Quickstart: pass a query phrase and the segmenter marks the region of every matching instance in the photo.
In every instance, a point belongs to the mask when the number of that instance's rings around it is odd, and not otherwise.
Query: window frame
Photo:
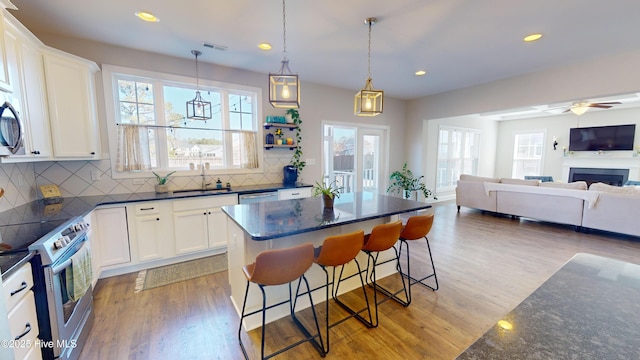
[[[117,150],[117,129],[119,102],[117,80],[122,79],[140,81],[144,79],[154,85],[153,94],[155,108],[156,122],[165,123],[163,86],[175,86],[193,89],[195,95],[196,85],[196,79],[192,77],[162,73],[151,71],[105,64],[102,64],[102,75],[105,103],[106,122],[112,179],[144,178],[153,177],[152,171],[161,172],[176,171],[175,176],[196,176],[201,174],[201,170],[167,168],[168,161],[162,161],[160,156],[158,167],[153,169],[133,172],[116,172]],[[261,141],[264,131],[262,122],[262,88],[237,84],[227,83],[203,79],[199,79],[199,91],[210,89],[221,93],[222,123],[225,128],[229,130],[229,94],[246,95],[252,97],[255,105],[251,105],[255,114],[256,146],[259,167],[253,169],[239,168],[212,168],[206,171],[207,175],[226,174],[243,174],[262,173],[264,165],[264,147]],[[158,152],[166,153],[166,140],[158,141]],[[231,157],[232,149],[231,143],[225,141],[225,156]],[[225,138],[231,138],[231,130],[224,133]],[[164,135],[159,135],[160,138],[166,139]]]
[[[464,156],[464,149],[462,149],[463,153],[463,156],[459,158],[454,158],[449,155],[446,159],[449,165],[453,162],[451,161],[460,160],[461,167],[456,169],[462,173],[465,163],[470,161],[473,169],[474,173],[468,175],[478,175],[480,158],[481,153],[480,149],[482,140],[482,131],[479,129],[445,125],[440,125],[438,128],[436,164],[435,192],[436,194],[445,192],[455,190],[456,185],[455,181],[451,186],[439,186],[440,182],[440,175],[441,171],[439,167],[441,152],[440,150],[442,145],[440,135],[443,130],[447,130],[451,133],[456,132],[462,132],[464,138],[461,144],[466,144],[465,138],[472,133],[477,138],[477,142],[475,154],[475,158],[471,157],[468,161]],[[447,172],[452,172],[450,165],[447,167]],[[451,154],[451,150],[446,153]],[[459,178],[459,174],[458,176],[455,178]]]
[[[516,147],[517,145],[516,140],[519,135],[528,135],[541,134],[542,136],[540,147],[539,169],[539,173],[535,174],[522,174],[522,178],[523,180],[525,175],[541,176],[544,170],[545,152],[545,148],[544,148],[546,141],[547,133],[547,129],[530,129],[528,130],[522,130],[514,131],[512,134],[511,173],[511,177],[516,178],[515,170],[516,166],[515,165],[516,161],[525,161],[525,159],[516,158]]]

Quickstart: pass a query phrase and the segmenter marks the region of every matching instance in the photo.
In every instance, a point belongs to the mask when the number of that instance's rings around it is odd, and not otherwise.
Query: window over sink
[[[149,176],[151,171],[181,171],[198,173],[201,166],[209,172],[237,173],[258,171],[260,165],[258,161],[262,154],[257,142],[261,137],[257,120],[261,118],[259,102],[262,89],[240,85],[199,80],[198,88],[204,100],[212,103],[212,118],[207,120],[186,119],[186,102],[195,98],[196,79],[108,65],[103,65],[103,79],[105,89],[112,170],[114,178]]]

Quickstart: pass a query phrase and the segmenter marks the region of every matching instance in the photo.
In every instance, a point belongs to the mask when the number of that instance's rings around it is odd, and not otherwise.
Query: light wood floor
[[[464,208],[457,214],[454,202],[446,202],[434,205],[435,223],[429,237],[440,283],[440,291],[434,292],[417,284],[412,288],[414,299],[407,309],[390,300],[380,305],[380,327],[369,330],[353,318],[331,329],[331,350],[326,359],[454,359],[503,316],[509,312],[579,251],[640,263],[640,240],[602,233],[586,234],[574,231],[572,227],[495,216]],[[242,355],[236,338],[238,318],[230,302],[226,271],[192,280],[134,293],[136,273],[99,280],[95,290],[95,324],[80,359],[241,359]],[[269,344],[283,344],[296,338],[296,331],[292,329],[289,320],[284,319],[267,326]],[[283,359],[320,358],[311,345],[303,344],[277,357]],[[421,242],[412,247],[412,273],[422,259]],[[259,332],[254,331],[242,337],[259,352]]]

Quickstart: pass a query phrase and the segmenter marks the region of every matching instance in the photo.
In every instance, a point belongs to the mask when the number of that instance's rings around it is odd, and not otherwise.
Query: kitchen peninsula
[[[367,233],[376,225],[396,220],[399,214],[415,212],[431,208],[430,204],[367,192],[342,194],[336,201],[333,210],[324,208],[322,199],[318,197],[222,207],[227,216],[229,279],[231,287],[231,299],[239,315],[245,294],[246,280],[242,272],[242,267],[252,262],[261,251],[289,247],[302,243],[311,242],[318,248],[326,237],[362,229]],[[265,288],[270,303],[278,302],[288,297],[288,287],[284,285]],[[324,282],[324,274],[319,267],[313,266],[306,274],[312,289]],[[261,307],[261,297],[256,289],[250,289],[247,305],[248,312]],[[281,306],[267,313],[267,322],[275,320],[288,314],[289,308]],[[378,279],[395,273],[395,264],[389,263],[376,268]],[[353,278],[340,284],[341,294],[359,286],[359,279]],[[245,329],[250,330],[260,326],[260,314],[245,319]],[[324,291],[315,291],[313,295],[314,303],[324,302]],[[345,268],[345,274],[355,273],[356,266],[352,263]],[[392,249],[380,254],[382,260],[388,258],[393,254]],[[299,303],[302,308],[310,306],[307,299],[299,298]],[[357,258],[366,267],[366,257],[362,252]]]

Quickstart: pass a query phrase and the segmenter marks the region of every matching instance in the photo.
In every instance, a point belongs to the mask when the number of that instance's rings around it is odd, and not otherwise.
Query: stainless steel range
[[[86,237],[88,226],[80,216],[67,221],[40,239],[29,246],[29,250],[35,251],[34,264],[34,276],[36,303],[43,359],[77,359],[87,338],[94,320],[93,307],[93,296],[91,284],[91,264],[89,244]]]

